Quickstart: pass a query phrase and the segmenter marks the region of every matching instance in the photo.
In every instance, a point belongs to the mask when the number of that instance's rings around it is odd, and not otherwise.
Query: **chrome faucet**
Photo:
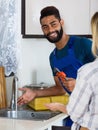
[[[12,85],[12,93],[10,105],[10,109],[13,110],[17,110],[17,91],[18,87],[17,82],[18,84],[18,79],[16,75],[14,75]]]

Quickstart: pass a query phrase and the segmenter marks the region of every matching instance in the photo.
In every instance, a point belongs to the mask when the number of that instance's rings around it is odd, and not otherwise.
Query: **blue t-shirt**
[[[77,76],[77,69],[83,65],[87,63],[91,62],[95,59],[93,55],[91,50],[92,42],[91,40],[83,37],[72,36],[71,35],[67,44],[64,48],[60,49],[60,50],[56,48],[51,52],[50,57],[50,65],[52,69],[53,74],[55,77],[54,69],[55,65],[56,67],[58,66],[61,71],[63,69],[68,76],[69,77],[71,77],[76,78]],[[73,122],[72,121],[69,116],[68,118],[64,120],[64,126],[71,126]],[[80,63],[80,64],[77,68],[76,66]],[[71,66],[70,68],[71,64],[74,66],[73,68]],[[66,59],[64,60],[63,61],[62,63],[62,58],[63,59]],[[68,66],[65,65],[68,64]],[[70,52],[72,53],[69,53]],[[74,68],[75,67],[75,70]]]
[[[73,49],[75,56],[83,65],[87,63],[91,62],[95,59],[93,55],[91,50],[92,42],[90,39],[84,37],[70,36],[69,40],[67,44],[66,46],[65,44],[65,47],[59,50],[60,49],[55,48],[56,50],[56,54],[55,54],[57,59],[59,59],[59,60],[64,57],[68,55],[68,50],[69,46],[68,45],[72,37],[74,37],[74,40],[72,41],[73,47]],[[53,75],[55,75],[53,71],[54,67],[53,64],[54,50],[53,50],[50,55],[49,60],[50,58],[50,65],[52,69]]]

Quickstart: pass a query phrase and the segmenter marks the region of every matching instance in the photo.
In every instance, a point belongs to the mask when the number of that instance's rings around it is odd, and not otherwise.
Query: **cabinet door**
[[[90,21],[91,23],[91,18],[96,11],[98,12],[98,0],[90,0],[90,17],[89,21],[90,29],[90,34],[91,32],[91,26]]]
[[[98,13],[98,0],[90,0],[90,16],[91,16],[97,11]]]
[[[89,0],[65,0],[63,7],[61,5],[60,12],[61,10],[61,14],[65,22],[65,31],[69,34],[79,34],[77,35],[82,34],[89,34],[89,24],[88,26],[89,20]]]
[[[25,23],[25,33],[26,35],[39,34],[37,35],[43,34],[41,28],[39,20],[40,14],[41,9],[47,6],[48,6],[52,5],[57,7],[60,11],[60,13],[65,22],[65,29],[66,33],[71,34],[88,34],[89,32],[89,16],[90,18],[89,9],[89,0],[40,0],[42,1],[36,0],[25,0],[25,5],[26,3],[25,10],[26,11],[21,11],[26,13],[25,18],[26,22]]]

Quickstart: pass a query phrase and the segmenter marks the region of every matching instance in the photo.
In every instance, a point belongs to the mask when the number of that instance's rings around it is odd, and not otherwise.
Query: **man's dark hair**
[[[60,14],[58,9],[56,7],[52,6],[48,6],[44,8],[43,8],[40,13],[40,22],[41,20],[41,19],[47,16],[53,15],[59,20],[61,20]]]

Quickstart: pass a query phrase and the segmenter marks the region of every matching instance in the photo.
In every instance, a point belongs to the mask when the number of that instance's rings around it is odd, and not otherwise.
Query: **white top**
[[[73,123],[72,130],[76,130],[79,126],[83,126],[88,128],[90,130],[98,130],[98,59],[94,60],[96,61],[90,63],[83,66],[79,69],[78,74],[76,81],[76,85],[75,88],[70,97],[69,104],[67,106],[67,110],[69,114],[70,116],[71,114],[71,119],[76,123]]]
[[[61,121],[67,117],[68,116],[63,113],[62,113],[58,115],[56,115],[56,116],[51,118],[47,120],[41,121],[27,120],[20,120],[14,119],[0,118],[0,130],[46,130],[48,127],[49,129],[48,130],[51,130],[51,126],[54,125],[59,125],[58,121],[59,123],[60,121],[63,122]]]

